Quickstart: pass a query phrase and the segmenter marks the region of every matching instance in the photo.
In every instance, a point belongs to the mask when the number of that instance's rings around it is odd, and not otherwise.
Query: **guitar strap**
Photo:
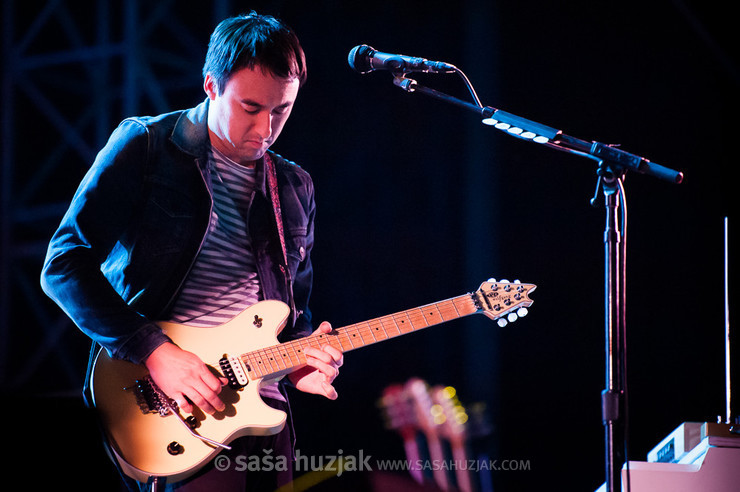
[[[288,260],[282,216],[277,179],[277,174],[275,164],[269,153],[264,154],[265,171],[267,176],[270,194],[282,250],[283,258],[283,263],[280,267],[285,279],[289,295],[294,321],[298,318],[295,309],[292,286],[293,284],[290,274],[290,270],[288,266]]]

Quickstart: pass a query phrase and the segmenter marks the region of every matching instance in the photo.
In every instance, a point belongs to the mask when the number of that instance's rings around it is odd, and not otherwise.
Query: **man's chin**
[[[239,153],[239,157],[237,161],[242,164],[247,164],[259,160],[263,157],[266,152],[266,149],[258,150],[251,149],[247,149]]]

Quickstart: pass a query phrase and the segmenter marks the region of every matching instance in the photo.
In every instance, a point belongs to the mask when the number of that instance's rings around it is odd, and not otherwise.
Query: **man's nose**
[[[257,117],[257,121],[255,125],[257,133],[260,135],[263,140],[267,139],[271,136],[272,132],[272,121],[273,115],[268,111],[261,111]]]

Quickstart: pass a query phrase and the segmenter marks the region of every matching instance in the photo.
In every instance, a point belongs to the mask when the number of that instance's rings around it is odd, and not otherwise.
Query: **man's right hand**
[[[226,406],[219,397],[222,386],[222,381],[214,375],[197,355],[181,349],[174,344],[168,342],[155,349],[146,360],[145,364],[155,384],[169,397],[176,401],[182,412],[187,413],[192,413],[194,404],[209,415],[224,410]]]

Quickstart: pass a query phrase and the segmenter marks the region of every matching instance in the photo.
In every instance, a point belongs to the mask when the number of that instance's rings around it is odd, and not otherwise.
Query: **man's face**
[[[223,93],[218,94],[215,81],[210,74],[206,75],[204,89],[210,100],[208,123],[211,145],[234,161],[243,165],[253,165],[254,161],[260,159],[277,138],[290,114],[298,94],[299,82],[297,78],[281,79],[262,71],[259,66],[254,69],[244,68],[234,73],[225,85]]]

